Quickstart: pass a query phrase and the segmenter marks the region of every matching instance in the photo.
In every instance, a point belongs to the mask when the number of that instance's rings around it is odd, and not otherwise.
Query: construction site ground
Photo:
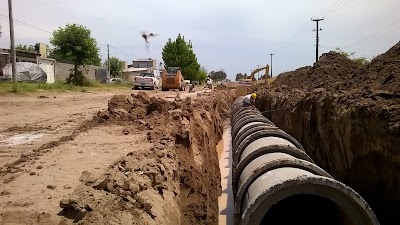
[[[222,87],[216,88],[212,91],[198,87],[196,92],[127,91],[59,94],[43,93],[25,96],[0,96],[0,224],[151,224],[216,224],[220,221],[232,222],[229,217],[233,199],[229,197],[230,172],[229,125],[230,108],[235,97],[241,91]],[[314,65],[281,74],[270,84],[261,84],[244,90],[245,94],[252,91],[257,93],[256,107],[277,126],[298,140],[315,163],[338,180],[352,188],[368,202],[382,225],[391,225],[400,210],[399,178],[400,158],[399,152],[400,138],[400,42],[386,52],[378,56],[366,65],[360,65],[336,52],[324,53]]]
[[[170,209],[157,209],[164,206],[156,201],[170,201],[182,188],[176,188],[163,184],[169,176],[162,178],[155,190],[164,191],[161,200],[151,191],[145,193],[147,178],[136,182],[142,182],[144,187],[140,186],[140,191],[132,192],[131,205],[123,206],[127,210],[132,209],[130,215],[118,215],[119,219],[113,218],[112,209],[105,213],[112,218],[100,219],[95,216],[86,216],[83,220],[75,200],[69,207],[60,207],[68,196],[77,192],[80,185],[88,187],[99,177],[109,174],[108,170],[123,157],[138,151],[144,152],[155,151],[155,146],[159,145],[162,138],[161,145],[168,145],[168,134],[157,133],[165,124],[157,120],[161,113],[179,114],[186,108],[163,111],[165,105],[181,104],[188,96],[190,101],[205,95],[210,96],[210,91],[198,87],[195,93],[171,91],[145,91],[146,95],[135,96],[142,91],[122,90],[115,92],[76,92],[57,94],[44,92],[25,96],[11,95],[0,97],[0,197],[0,224],[68,224],[73,222],[101,224],[124,224],[129,220],[136,220],[137,224],[154,224],[162,221],[162,224],[176,224],[186,219],[173,204]],[[152,97],[157,97],[155,101],[166,101],[172,103],[156,102],[154,110],[157,115],[153,122],[146,121],[146,112],[143,118],[137,117],[126,120],[120,117],[112,122],[108,122],[115,111],[122,112],[119,107],[106,118],[98,112],[111,112],[110,99],[115,99],[114,103],[120,101],[114,95],[130,98],[145,103],[141,108],[154,105]],[[158,169],[176,177],[175,171],[170,171],[169,166],[158,160]],[[146,167],[152,167],[150,155],[139,169],[139,174],[146,174]],[[218,168],[218,160],[215,146],[218,140],[213,140],[214,150],[213,159]],[[98,207],[92,201],[90,209],[86,205],[85,212],[93,211]],[[220,194],[220,182],[215,186],[215,196]],[[113,193],[118,197],[126,198],[127,194]],[[201,161],[202,154],[194,157]],[[90,194],[99,198],[94,191]],[[158,130],[152,134],[148,130]],[[129,173],[135,171],[125,171],[125,176]],[[179,176],[182,185],[183,175]],[[218,215],[213,215],[214,222]],[[149,177],[156,175],[150,172]],[[102,192],[113,192],[108,189]],[[153,177],[153,181],[160,178]],[[209,221],[205,225],[214,223]],[[191,188],[189,192],[196,191]],[[178,92],[180,97],[176,98]],[[140,208],[139,212],[134,210]]]

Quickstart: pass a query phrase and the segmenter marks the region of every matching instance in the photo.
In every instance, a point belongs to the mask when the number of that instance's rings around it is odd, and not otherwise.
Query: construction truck
[[[270,78],[269,71],[269,65],[267,64],[266,66],[259,68],[258,68],[251,72],[250,76],[238,80],[238,85],[241,86],[253,86],[253,85],[261,83],[260,81],[257,81],[256,77],[255,79],[255,74],[256,74],[261,71],[265,70],[265,74],[260,77],[262,78],[263,76],[265,83],[267,83],[267,79]]]
[[[162,82],[162,91],[167,91],[171,89],[179,89],[179,91],[185,91],[187,86],[183,76],[181,72],[181,68],[179,67],[169,67],[167,68],[162,70],[161,76]]]

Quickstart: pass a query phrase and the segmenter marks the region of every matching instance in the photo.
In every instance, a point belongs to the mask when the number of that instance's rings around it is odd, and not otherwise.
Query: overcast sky
[[[81,24],[92,30],[92,36],[97,39],[103,60],[107,54],[106,44],[111,44],[110,54],[130,63],[134,57],[147,58],[151,57],[161,61],[161,50],[168,38],[175,38],[180,33],[192,41],[199,63],[210,71],[222,68],[227,72],[229,78],[234,78],[237,73],[248,73],[259,65],[270,64],[270,53],[274,53],[273,60],[273,75],[308,65],[312,65],[315,60],[315,22],[311,22],[311,18],[324,17],[320,24],[322,30],[320,34],[320,53],[328,52],[331,48],[341,47],[345,50],[370,58],[386,51],[400,40],[400,0],[232,0],[95,0],[13,0],[14,19],[26,23],[25,25],[15,21],[15,35],[16,43],[29,45],[41,42],[49,44],[49,39],[53,30],[70,23]],[[3,15],[8,16],[7,0],[0,0],[0,22],[2,26],[3,35],[0,39],[0,48],[9,48],[9,34],[8,19]],[[146,52],[141,30],[159,34],[160,35],[150,40],[150,53]],[[31,28],[28,24],[41,29]]]

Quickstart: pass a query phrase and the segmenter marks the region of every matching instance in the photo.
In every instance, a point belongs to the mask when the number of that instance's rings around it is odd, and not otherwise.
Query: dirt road
[[[59,94],[47,93],[25,96],[0,96],[0,103],[0,202],[0,224],[32,224],[40,218],[41,224],[57,224],[60,219],[57,215],[60,210],[59,205],[62,198],[72,192],[80,182],[83,171],[87,171],[95,177],[106,172],[107,167],[120,157],[138,149],[146,149],[151,147],[150,143],[144,141],[146,137],[146,131],[136,132],[128,138],[124,134],[126,127],[117,125],[100,126],[95,129],[85,129],[84,122],[91,119],[97,112],[107,109],[107,103],[114,94],[125,94],[130,95],[139,91],[125,90],[116,92],[77,93]],[[149,96],[161,97],[172,101],[178,92],[147,91]],[[182,98],[189,96],[195,97],[198,93],[179,92]],[[35,153],[34,157],[26,158],[30,153]]]

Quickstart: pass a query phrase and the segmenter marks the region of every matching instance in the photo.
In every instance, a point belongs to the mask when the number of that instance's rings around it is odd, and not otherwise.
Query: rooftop
[[[34,52],[29,51],[21,50],[16,49],[17,54],[18,53],[21,53],[35,55],[41,55],[41,54]],[[9,49],[0,48],[0,54],[1,54],[5,55],[10,54],[11,50]]]

